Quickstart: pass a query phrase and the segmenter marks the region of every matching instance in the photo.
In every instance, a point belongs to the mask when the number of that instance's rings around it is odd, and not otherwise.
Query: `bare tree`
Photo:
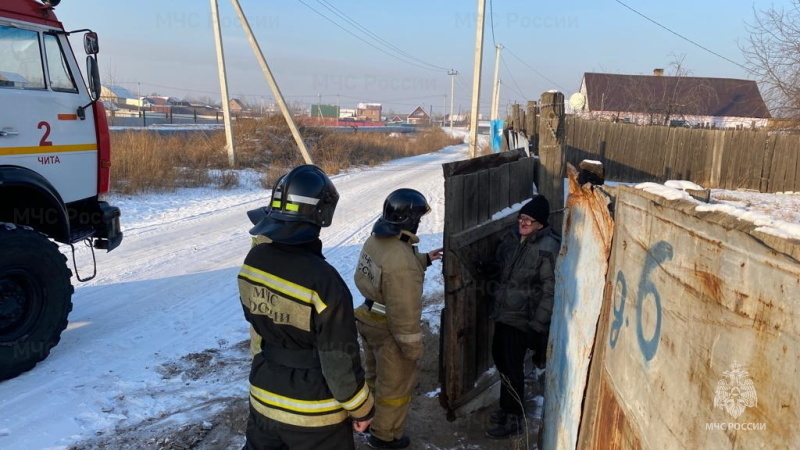
[[[667,77],[639,77],[631,78],[626,88],[629,101],[628,109],[646,115],[647,125],[669,125],[671,120],[678,118],[684,119],[688,116],[703,115],[712,101],[716,100],[717,94],[713,88],[701,78],[691,78],[691,71],[684,66],[685,54],[672,54],[673,59],[670,63]]]
[[[748,24],[749,38],[739,45],[746,60],[746,64],[752,75],[762,84],[763,94],[774,116],[800,121],[800,0],[793,0],[791,6],[787,8],[772,7],[762,10],[754,10],[754,21]]]

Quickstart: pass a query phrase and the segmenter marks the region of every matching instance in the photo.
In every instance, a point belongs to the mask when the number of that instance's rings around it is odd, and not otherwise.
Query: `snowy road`
[[[188,189],[177,193],[110,199],[122,209],[125,238],[121,247],[113,252],[98,255],[98,275],[92,282],[77,285],[69,327],[49,358],[21,377],[0,383],[0,449],[64,448],[84,439],[149,420],[171,417],[174,421],[213,414],[216,399],[246,396],[246,374],[217,367],[209,377],[175,376],[176,366],[191,359],[205,361],[200,353],[212,349],[220,355],[242,354],[232,346],[248,338],[234,279],[249,245],[247,210],[266,204],[268,194],[252,179],[236,190]],[[332,226],[322,232],[326,256],[350,284],[359,249],[380,211],[385,196],[395,188],[410,187],[425,193],[434,211],[424,218],[420,231],[422,250],[440,246],[444,214],[442,163],[466,159],[467,145],[458,145],[433,154],[402,159],[375,168],[353,171],[333,178],[341,197]],[[425,290],[441,289],[440,265],[430,269]],[[92,266],[85,250],[78,254],[82,277],[88,275]],[[363,301],[354,291],[356,305]]]

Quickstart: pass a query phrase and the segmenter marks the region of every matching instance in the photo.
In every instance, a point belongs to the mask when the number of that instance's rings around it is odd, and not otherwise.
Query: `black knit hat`
[[[534,219],[543,226],[547,226],[550,213],[549,201],[542,195],[535,196],[520,209],[520,214],[524,214]]]

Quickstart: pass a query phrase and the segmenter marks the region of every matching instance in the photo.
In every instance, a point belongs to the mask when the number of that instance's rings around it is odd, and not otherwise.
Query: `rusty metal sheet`
[[[613,230],[613,221],[608,209],[609,199],[605,194],[588,184],[581,188],[577,181],[577,170],[568,164],[569,190],[566,206],[562,244],[556,267],[556,289],[553,315],[551,324],[548,363],[545,382],[545,449],[575,449],[583,399],[586,386],[598,319],[600,314]]]
[[[698,213],[696,201],[681,199],[670,200],[662,196],[628,187],[620,187],[616,203],[616,224],[609,277],[614,284],[610,302],[603,360],[592,365],[592,370],[603,370],[616,407],[611,411],[606,400],[585,405],[584,414],[595,416],[593,435],[620,413],[629,425],[626,432],[644,448],[797,448],[800,442],[800,375],[800,262],[791,256],[797,251],[798,243],[787,241],[777,247],[757,238],[757,233],[741,221],[722,212]]]

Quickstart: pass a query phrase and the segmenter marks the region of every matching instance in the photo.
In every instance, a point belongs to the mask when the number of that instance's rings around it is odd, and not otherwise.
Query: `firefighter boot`
[[[400,449],[407,448],[410,444],[410,439],[405,435],[398,439],[394,439],[391,441],[385,441],[378,438],[371,434],[370,433],[368,440],[368,444],[371,448],[394,449]]]

